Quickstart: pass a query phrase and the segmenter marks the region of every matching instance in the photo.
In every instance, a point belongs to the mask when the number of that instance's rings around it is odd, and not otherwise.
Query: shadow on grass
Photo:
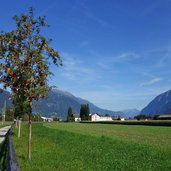
[[[26,157],[23,155],[18,155],[17,157],[23,160],[26,160]]]
[[[2,171],[6,170],[6,158],[7,154],[8,142],[7,144],[8,140],[8,135],[7,138],[6,137],[4,142],[1,143],[3,144],[0,144],[0,170]]]

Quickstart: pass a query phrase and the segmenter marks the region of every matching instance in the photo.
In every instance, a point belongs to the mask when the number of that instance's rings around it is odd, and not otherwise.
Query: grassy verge
[[[2,125],[0,120],[0,128],[2,128],[6,126],[8,126],[12,124],[12,122],[8,121],[7,121]]]
[[[129,171],[140,170],[160,170],[167,171],[171,170],[171,150],[170,145],[166,145],[166,147],[158,148],[160,143],[160,146],[164,145],[163,138],[165,138],[167,144],[171,144],[170,138],[170,134],[171,129],[166,127],[165,128],[159,127],[157,130],[153,127],[145,128],[141,126],[134,126],[116,125],[98,125],[66,123],[56,124],[33,124],[32,161],[27,160],[27,135],[28,130],[27,125],[22,125],[22,134],[20,139],[17,139],[15,131],[14,134],[14,142],[21,170],[25,171],[34,170],[34,171],[39,170],[47,171],[52,170],[66,171],[89,170],[125,170]],[[147,137],[157,137],[157,139],[149,138],[148,141],[142,141],[139,135]],[[157,136],[157,133],[161,135]]]

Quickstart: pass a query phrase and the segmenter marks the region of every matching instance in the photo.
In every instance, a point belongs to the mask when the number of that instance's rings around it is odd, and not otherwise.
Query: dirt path
[[[4,141],[5,137],[5,136],[10,128],[12,127],[10,126],[5,126],[7,127],[0,128],[0,143],[2,143]]]

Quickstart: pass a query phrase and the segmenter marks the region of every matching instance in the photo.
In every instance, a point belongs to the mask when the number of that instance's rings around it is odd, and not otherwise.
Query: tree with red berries
[[[28,158],[31,159],[31,148],[32,126],[31,118],[32,110],[32,104],[33,100],[37,100],[45,97],[48,95],[49,87],[47,83],[48,76],[52,74],[49,69],[50,64],[52,63],[58,66],[63,64],[57,51],[50,47],[49,48],[49,43],[52,41],[41,35],[41,28],[48,26],[45,21],[45,17],[41,17],[35,18],[34,13],[32,8],[30,8],[29,13],[18,16],[13,16],[16,23],[16,29],[10,32],[0,32],[0,61],[1,59],[0,68],[0,82],[4,84],[4,88],[10,87],[12,91],[14,99],[14,105],[18,103],[24,104],[23,103],[27,104],[28,109],[29,121],[29,129],[28,152]]]

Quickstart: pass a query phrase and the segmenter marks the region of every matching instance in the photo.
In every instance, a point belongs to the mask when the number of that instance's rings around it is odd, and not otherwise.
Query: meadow
[[[14,128],[14,143],[20,166],[22,171],[36,170],[47,171],[51,170],[54,171],[77,171],[81,170],[92,171],[94,170],[103,171],[109,170],[138,171],[156,170],[171,171],[171,127],[150,126],[126,125],[91,124],[69,123],[37,123],[33,125],[32,157],[32,161],[28,161],[27,156],[27,150],[28,128],[27,124],[22,124],[21,138],[17,138],[16,130]]]

